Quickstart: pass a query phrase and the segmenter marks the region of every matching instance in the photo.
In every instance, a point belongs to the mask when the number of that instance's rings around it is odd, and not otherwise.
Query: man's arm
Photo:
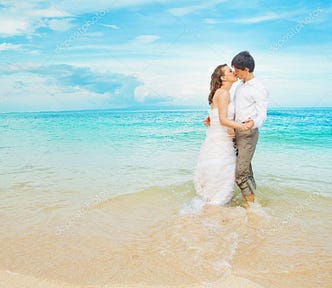
[[[252,128],[260,128],[263,124],[267,117],[267,112],[268,96],[268,92],[263,86],[262,88],[256,89],[254,97],[255,102],[255,106],[257,114],[254,118],[253,116],[252,119],[254,122],[254,127]]]

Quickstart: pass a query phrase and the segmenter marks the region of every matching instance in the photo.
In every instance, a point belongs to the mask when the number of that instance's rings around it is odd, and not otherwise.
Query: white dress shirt
[[[242,122],[250,118],[254,121],[254,128],[260,128],[263,124],[266,119],[267,115],[267,108],[268,92],[259,80],[258,81],[255,77],[250,80],[245,82],[241,81],[239,85],[236,88],[234,97],[235,111],[235,121]]]

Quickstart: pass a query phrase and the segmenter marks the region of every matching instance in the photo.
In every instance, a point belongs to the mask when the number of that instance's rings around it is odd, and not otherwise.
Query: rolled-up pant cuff
[[[238,181],[237,184],[239,187],[243,196],[247,196],[253,194],[255,194],[255,182],[251,181],[251,179],[248,179],[247,181],[239,183]]]

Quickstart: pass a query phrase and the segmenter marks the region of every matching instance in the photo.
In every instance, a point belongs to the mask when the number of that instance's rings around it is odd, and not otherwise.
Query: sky
[[[248,50],[256,61],[255,76],[260,79],[269,91],[269,107],[311,107],[332,106],[332,93],[329,85],[332,80],[332,1],[246,1],[212,0],[208,1],[128,0],[117,1],[93,0],[72,1],[68,0],[46,1],[32,0],[28,1],[0,0],[0,112],[43,111],[126,108],[135,109],[178,107],[208,107],[207,98],[211,74],[216,66],[226,63],[230,65],[232,59],[239,51]]]

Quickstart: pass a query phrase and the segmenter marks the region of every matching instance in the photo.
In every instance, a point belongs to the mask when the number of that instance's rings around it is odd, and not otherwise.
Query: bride
[[[249,129],[246,124],[238,123],[234,121],[234,107],[230,97],[230,88],[237,79],[230,67],[225,64],[217,66],[212,75],[211,74],[210,91],[208,99],[211,108],[209,112],[210,124],[207,130],[205,139],[202,145],[195,170],[194,183],[197,194],[201,196],[207,204],[218,205],[223,205],[229,202],[233,196],[235,180],[236,152],[233,145],[234,129],[238,129],[244,131]]]

